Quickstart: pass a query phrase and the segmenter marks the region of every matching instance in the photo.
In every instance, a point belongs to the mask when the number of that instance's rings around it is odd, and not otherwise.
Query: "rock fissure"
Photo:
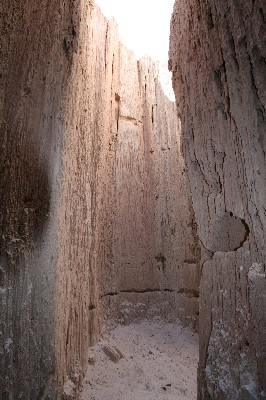
[[[101,298],[109,296],[119,296],[120,294],[129,293],[138,294],[155,293],[170,292],[170,293],[175,291],[171,289],[145,289],[137,290],[133,289],[130,289],[126,290],[122,290],[118,292],[113,292],[107,293],[101,296]],[[184,291],[180,291],[181,294]]]

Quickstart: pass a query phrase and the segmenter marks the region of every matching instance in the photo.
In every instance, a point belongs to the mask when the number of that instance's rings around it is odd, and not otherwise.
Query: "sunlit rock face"
[[[110,216],[110,206],[112,218],[107,226],[102,227],[105,233],[108,225],[112,236],[103,246],[110,248],[108,258],[99,278],[101,304],[104,310],[108,309],[108,316],[128,324],[133,320],[159,315],[170,315],[197,324],[198,302],[200,249],[197,243],[196,229],[190,200],[187,194],[184,161],[180,153],[180,124],[176,111],[176,106],[164,94],[159,80],[156,65],[149,59],[136,60],[132,52],[120,44],[114,56],[114,81],[110,102],[114,104],[116,118],[113,123],[106,159],[112,160],[114,174],[108,201],[112,200],[106,211],[106,215]]]
[[[265,163],[266,139],[265,133],[266,87],[266,6],[264,1],[221,1],[185,0],[176,2],[171,24],[170,56],[169,65],[173,75],[173,83],[182,124],[182,146],[189,177],[189,182],[200,242],[209,255],[209,259],[203,265],[203,273],[200,289],[200,344],[199,399],[263,399],[266,395],[266,313],[265,241],[266,227],[266,167]]]
[[[1,126],[0,223],[0,399],[35,399],[74,398],[87,365],[88,345],[97,341],[108,316],[114,325],[117,321],[127,322],[147,316],[171,314],[196,325],[198,306],[200,249],[198,245],[193,211],[186,187],[186,173],[179,143],[180,124],[175,106],[163,93],[154,63],[147,59],[137,62],[132,53],[120,44],[116,22],[106,20],[93,2],[68,0],[11,2],[4,0],[1,5],[0,122]]]

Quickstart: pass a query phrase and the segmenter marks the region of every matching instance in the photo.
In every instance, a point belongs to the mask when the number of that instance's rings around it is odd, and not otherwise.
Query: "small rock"
[[[114,363],[118,363],[120,359],[124,358],[124,356],[120,350],[115,347],[111,347],[110,345],[107,345],[103,346],[103,348],[104,353],[111,359],[109,360],[113,361]]]

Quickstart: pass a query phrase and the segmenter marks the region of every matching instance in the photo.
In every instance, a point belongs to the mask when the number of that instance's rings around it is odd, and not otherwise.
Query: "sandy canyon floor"
[[[80,396],[80,400],[184,400],[196,400],[198,349],[198,335],[176,323],[168,323],[158,320],[152,320],[126,326],[118,326],[96,346],[89,350],[89,368],[83,384],[83,390]]]

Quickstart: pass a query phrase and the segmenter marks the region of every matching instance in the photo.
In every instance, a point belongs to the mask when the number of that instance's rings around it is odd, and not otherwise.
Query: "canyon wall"
[[[88,346],[98,340],[102,330],[108,323],[129,322],[142,316],[172,314],[196,325],[198,306],[200,249],[197,242],[193,210],[187,193],[184,161],[180,153],[179,133],[180,126],[175,107],[163,93],[155,64],[147,59],[137,62],[133,54],[120,44],[116,22],[107,20],[92,2],[65,0],[44,1],[40,5],[33,1],[15,2],[4,0],[1,4],[0,122],[1,126],[0,227],[0,399],[35,399],[74,398],[87,365]]]
[[[266,270],[265,255],[266,215],[265,211],[266,197],[266,175],[265,154],[266,148],[265,121],[266,97],[266,5],[264,0],[219,1],[214,0],[176,1],[171,24],[170,57],[169,66],[173,73],[173,82],[178,108],[178,113],[182,121],[182,148],[186,163],[199,238],[202,248],[202,265],[203,269],[200,290],[200,353],[199,376],[199,399],[266,399]]]
[[[148,59],[136,60],[133,53],[121,45],[119,49],[119,84],[113,97],[117,104],[117,119],[114,133],[115,147],[115,170],[114,181],[113,226],[112,251],[108,266],[102,269],[102,290],[100,295],[103,309],[108,309],[108,318],[112,317],[126,324],[134,320],[156,315],[163,315],[173,318],[178,316],[195,326],[197,323],[200,251],[195,233],[191,203],[187,194],[184,161],[180,154],[180,145],[179,140],[180,124],[176,114],[176,106],[164,94],[158,76],[158,70],[154,62]]]
[[[48,392],[53,396],[55,386],[52,382],[55,375],[56,289],[56,275],[58,255],[58,230],[57,205],[60,197],[61,165],[61,152],[63,144],[64,119],[63,100],[71,69],[72,55],[66,55],[66,41],[73,36],[72,25],[80,12],[78,3],[59,1],[45,1],[40,4],[30,0],[19,2],[3,0],[0,7],[0,33],[1,37],[0,50],[0,124],[1,128],[0,185],[1,200],[0,205],[0,399],[32,399],[47,398]]]

